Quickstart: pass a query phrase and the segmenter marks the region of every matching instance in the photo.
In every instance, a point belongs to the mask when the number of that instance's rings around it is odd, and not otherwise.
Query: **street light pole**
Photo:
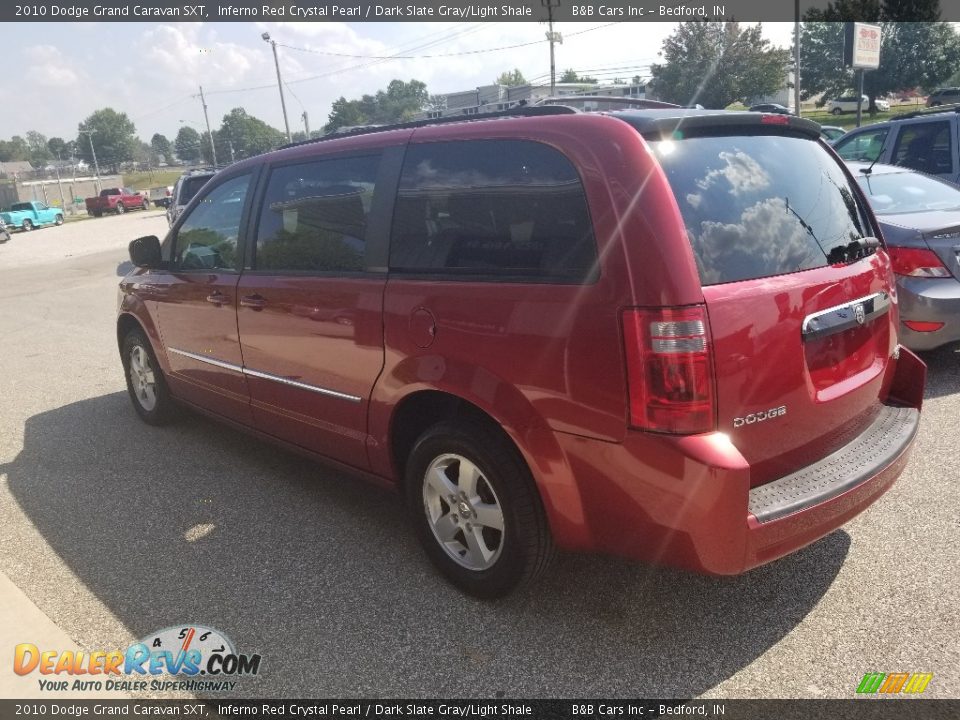
[[[555,76],[555,43],[558,39],[562,44],[562,38],[559,38],[559,33],[555,33],[553,29],[553,8],[560,5],[559,0],[541,0],[541,4],[547,8],[548,16],[548,25],[549,29],[547,36],[550,46],[550,60],[551,96],[555,96],[556,92],[555,87],[556,83]]]
[[[216,168],[217,164],[216,154],[214,140],[210,126],[207,109],[203,92],[202,86],[199,86],[200,93],[200,97],[202,104],[208,136],[210,140],[211,152],[213,167]]]
[[[794,99],[795,107],[794,112],[797,117],[801,117],[801,105],[800,72],[801,68],[800,39],[800,0],[795,0],[795,19],[794,38],[795,46],[794,69]]]
[[[281,103],[288,142],[292,142],[292,138],[285,103],[282,80],[279,65],[276,41],[272,40],[268,32],[264,32],[261,36],[263,40],[269,43],[272,47],[274,57]]]
[[[80,130],[78,134],[87,134],[93,160],[95,167],[97,192],[98,196],[102,189],[101,185],[99,168],[92,139],[92,134],[96,131],[88,130]]]

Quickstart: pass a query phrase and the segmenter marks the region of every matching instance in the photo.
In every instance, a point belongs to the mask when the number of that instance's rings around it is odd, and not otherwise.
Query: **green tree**
[[[173,154],[171,143],[163,134],[155,133],[151,138],[150,145],[153,152],[157,155],[163,157],[164,161],[169,162],[172,160]]]
[[[69,158],[71,154],[69,144],[59,137],[52,137],[47,140],[47,146],[52,156],[55,157],[59,160],[65,160]]]
[[[364,95],[358,100],[347,100],[343,96],[334,102],[324,131],[330,132],[341,127],[369,124],[386,124],[400,122],[411,119],[429,105],[430,96],[424,83],[417,80],[404,81],[396,79],[390,82],[386,90],[380,90],[374,95]]]
[[[846,1],[828,5],[825,10],[809,10],[802,25],[800,39],[802,59],[801,84],[801,97],[805,99],[822,94],[821,107],[828,99],[851,92],[857,86],[856,71],[843,65],[844,29],[843,20],[856,18],[877,22],[881,25],[880,65],[877,69],[864,71],[864,92],[869,98],[868,111],[876,112],[875,99],[887,94],[920,86],[929,90],[948,81],[960,62],[960,37],[950,23],[935,21],[939,16],[939,4],[928,0],[912,0],[908,2],[854,2]]]
[[[573,69],[566,69],[561,76],[558,81],[562,83],[598,83],[597,79],[586,75],[581,76]]]
[[[30,162],[36,167],[40,167],[48,163],[54,157],[47,144],[47,137],[36,131],[27,131],[26,140],[30,150],[29,158]]]
[[[243,108],[233,108],[223,119],[220,129],[214,135],[218,158],[222,163],[230,159],[230,144],[232,143],[235,159],[242,159],[263,153],[278,147],[286,142],[285,134],[246,112]]]
[[[26,141],[23,137],[15,135],[8,141],[0,141],[0,161],[4,162],[13,161],[28,161],[30,156],[30,148]]]
[[[186,163],[195,163],[201,158],[200,135],[196,130],[191,127],[185,125],[180,128],[174,141],[174,145],[177,157],[182,161]]]
[[[770,41],[763,39],[761,25],[744,28],[737,22],[695,21],[682,23],[664,42],[660,55],[665,62],[651,66],[651,86],[659,99],[683,105],[701,104],[708,108],[723,108],[734,102],[774,93],[785,84],[789,54],[789,50],[772,47]]]
[[[516,87],[529,84],[518,67],[511,71],[505,71],[500,74],[495,81],[495,84],[497,84],[509,87]]]
[[[134,152],[139,142],[135,135],[136,129],[134,124],[125,113],[119,113],[111,108],[104,108],[96,111],[79,124],[77,147],[79,156],[86,162],[93,164],[93,155],[87,133],[92,133],[92,140],[100,167],[119,164],[133,159]]]

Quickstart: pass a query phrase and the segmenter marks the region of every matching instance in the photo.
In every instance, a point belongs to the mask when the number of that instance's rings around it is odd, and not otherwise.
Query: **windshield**
[[[650,142],[675,193],[704,286],[788,273],[827,265],[830,252],[870,234],[856,199],[856,194],[839,165],[817,142],[799,136],[771,134],[737,136],[709,136]]]
[[[204,175],[187,178],[182,181],[183,185],[180,196],[179,205],[186,205],[206,183],[212,176],[208,175]]]
[[[857,180],[877,215],[920,212],[935,210],[951,210],[960,209],[960,189],[949,183],[917,173],[905,172],[863,175],[857,172]]]

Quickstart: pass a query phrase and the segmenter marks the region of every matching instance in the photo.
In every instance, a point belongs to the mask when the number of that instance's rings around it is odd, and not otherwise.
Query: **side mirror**
[[[160,242],[156,236],[146,236],[133,240],[129,245],[129,255],[132,263],[137,267],[151,269],[159,268],[163,265]]]

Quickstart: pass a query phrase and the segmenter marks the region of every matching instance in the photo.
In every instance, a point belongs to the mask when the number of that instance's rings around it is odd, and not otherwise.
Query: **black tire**
[[[21,227],[24,232],[29,232],[34,228],[33,224],[30,220],[26,219],[22,223]]]
[[[115,210],[116,214],[120,215],[124,213],[126,210],[125,206],[123,205],[122,201],[121,201],[117,203]]]
[[[121,345],[121,356],[128,392],[135,410],[142,420],[151,425],[165,425],[175,419],[178,409],[171,395],[153,351],[151,345],[140,328],[136,328],[128,332]],[[156,401],[152,406],[139,395],[134,383],[135,372],[132,371],[134,353],[138,351],[142,351],[148,360],[153,379],[153,393]]]
[[[837,116],[841,115],[843,111],[842,112],[842,108],[836,107],[830,111],[832,115]]]
[[[55,225],[59,226],[63,224],[64,222],[64,216],[61,214],[57,214],[55,220]]]
[[[544,572],[554,555],[554,547],[544,511],[533,479],[522,457],[507,437],[498,430],[480,422],[462,420],[437,424],[426,431],[416,442],[406,464],[405,494],[416,533],[428,556],[441,573],[462,591],[477,597],[489,599],[505,596],[518,587],[529,583]],[[502,511],[503,531],[492,530],[498,549],[490,566],[480,569],[472,569],[457,561],[435,533],[424,490],[427,472],[434,464],[449,456],[459,456],[474,464],[481,473],[477,494],[487,493]],[[456,516],[455,504],[445,501],[448,516]],[[466,535],[458,535],[464,539],[455,541],[466,546]],[[454,462],[453,472],[459,473],[459,463]]]

